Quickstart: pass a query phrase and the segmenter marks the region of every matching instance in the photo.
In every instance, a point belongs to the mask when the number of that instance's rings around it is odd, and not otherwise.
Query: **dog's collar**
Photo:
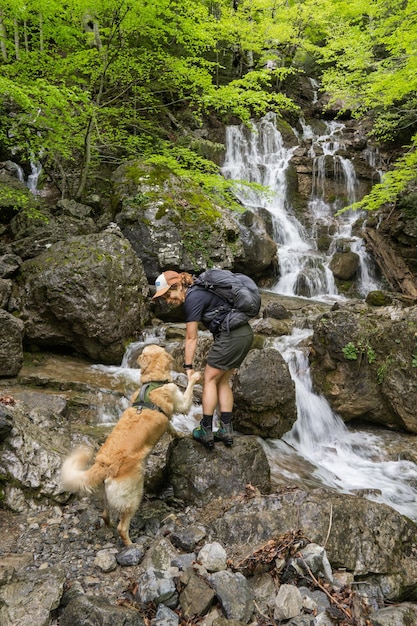
[[[132,406],[138,409],[146,408],[157,411],[161,412],[168,417],[164,410],[149,400],[149,396],[150,392],[170,382],[171,381],[166,380],[164,381],[151,381],[142,385],[138,398],[132,403]]]

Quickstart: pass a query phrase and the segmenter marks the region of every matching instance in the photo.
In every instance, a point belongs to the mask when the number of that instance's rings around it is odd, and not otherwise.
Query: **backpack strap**
[[[140,392],[138,397],[132,404],[132,406],[138,409],[146,408],[157,411],[161,412],[165,415],[168,415],[158,406],[149,400],[149,396],[150,392],[170,382],[171,381],[166,380],[164,381],[152,381],[145,384],[141,386]]]
[[[204,291],[220,298],[225,304],[219,304],[211,309],[205,310],[203,313],[203,323],[215,337],[219,332],[219,328],[225,318],[230,312],[232,309],[232,305],[229,299],[208,283],[201,283],[195,283],[188,289]]]

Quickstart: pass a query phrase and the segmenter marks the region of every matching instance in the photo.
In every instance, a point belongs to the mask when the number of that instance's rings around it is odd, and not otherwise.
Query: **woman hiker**
[[[155,281],[156,292],[152,299],[163,298],[172,306],[184,305],[186,328],[184,368],[189,378],[193,372],[193,361],[198,339],[198,325],[200,321],[213,333],[214,341],[207,357],[207,364],[204,370],[202,404],[203,416],[199,426],[193,430],[193,438],[211,449],[214,445],[214,441],[221,441],[229,447],[233,444],[232,412],[233,408],[233,394],[230,384],[230,378],[236,369],[240,366],[252,345],[253,332],[249,322],[231,330],[223,327],[222,322],[229,310],[225,305],[225,300],[211,291],[197,286],[192,287],[194,281],[192,276],[187,272],[164,271]],[[213,414],[217,407],[219,413],[220,425],[218,430],[213,433]]]

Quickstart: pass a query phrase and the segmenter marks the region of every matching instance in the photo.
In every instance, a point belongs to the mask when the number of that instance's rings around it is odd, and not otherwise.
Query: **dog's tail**
[[[64,460],[61,471],[60,483],[63,490],[73,493],[91,493],[100,485],[101,485],[107,476],[107,471],[105,467],[96,463],[92,465],[88,470],[87,467],[93,455],[92,448],[82,447],[76,449]]]

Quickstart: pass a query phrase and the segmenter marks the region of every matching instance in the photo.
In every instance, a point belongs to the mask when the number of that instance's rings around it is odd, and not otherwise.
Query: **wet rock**
[[[198,504],[205,504],[216,498],[229,498],[245,491],[245,487],[249,482],[266,494],[270,489],[270,470],[264,450],[255,437],[236,436],[233,448],[227,448],[222,444],[216,444],[214,450],[208,450],[202,445],[188,437],[173,442],[169,452],[168,467],[169,480],[173,487],[175,496],[187,503]]]
[[[125,342],[138,334],[148,316],[148,288],[141,263],[127,240],[114,234],[105,233],[70,238],[63,242],[58,242],[34,259],[25,261],[21,267],[19,287],[15,291],[14,297],[20,301],[21,318],[25,323],[26,340],[35,345],[53,348],[66,347],[101,363],[120,363],[125,350]],[[121,308],[125,313],[120,315]]]
[[[240,238],[243,248],[243,252],[242,257],[236,256],[234,263],[234,269],[253,276],[259,274],[272,266],[275,257],[277,252],[277,244],[268,233],[268,228],[262,216],[251,211],[247,210],[242,215],[237,217],[240,230]]]
[[[332,256],[329,266],[335,277],[336,278],[342,280],[351,280],[354,278],[359,266],[360,259],[358,254],[354,252],[343,252],[341,253],[337,253]]]
[[[269,302],[264,308],[262,314],[263,318],[272,318],[278,320],[287,319],[291,317],[290,312],[281,304],[277,302]]]
[[[102,626],[144,626],[145,622],[140,616],[138,612],[131,608],[126,608],[114,605],[104,598],[85,595],[80,595],[69,602],[62,615],[60,621],[61,626],[82,626],[98,624]]]
[[[11,377],[17,375],[23,363],[23,348],[24,326],[23,321],[12,315],[3,309],[0,309],[0,377]]]
[[[391,295],[380,290],[369,291],[365,300],[368,305],[372,306],[388,306],[392,304],[393,299]]]
[[[234,425],[236,429],[244,433],[255,434],[265,438],[278,438],[290,430],[296,419],[295,387],[286,363],[277,349],[270,348],[262,350],[251,350],[236,374],[233,384],[233,388],[235,395],[234,418]]]

